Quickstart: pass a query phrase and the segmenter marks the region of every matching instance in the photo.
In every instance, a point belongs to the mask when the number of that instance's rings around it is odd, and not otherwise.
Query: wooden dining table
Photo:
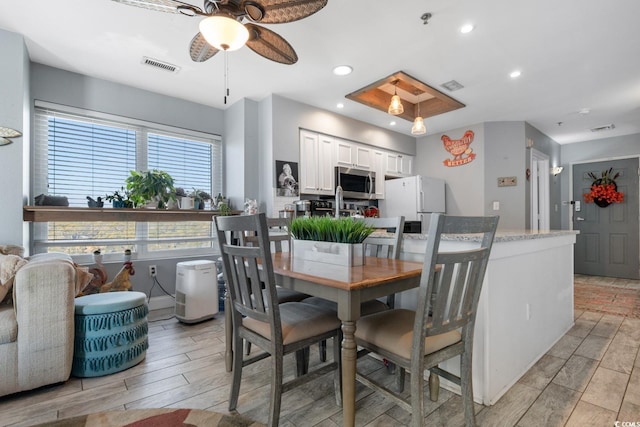
[[[342,370],[343,426],[355,426],[355,401],[357,348],[354,335],[357,321],[360,316],[360,304],[365,301],[372,300],[419,286],[422,269],[422,263],[392,259],[370,257],[366,257],[364,265],[348,267],[299,259],[290,256],[290,252],[272,253],[274,271],[277,285],[336,302],[337,304],[338,316],[342,323],[343,338],[342,345]]]

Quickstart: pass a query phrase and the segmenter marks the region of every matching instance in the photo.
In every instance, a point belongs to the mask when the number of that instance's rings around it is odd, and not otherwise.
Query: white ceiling
[[[466,105],[463,109],[426,119],[428,135],[487,121],[526,121],[561,144],[640,133],[640,1],[636,0],[481,0],[329,0],[326,7],[312,16],[293,23],[264,25],[287,39],[297,52],[300,60],[294,65],[282,65],[266,60],[246,47],[228,54],[230,105],[243,97],[259,101],[271,93],[336,112],[371,124],[410,134],[411,123],[400,118],[392,128],[390,115],[346,99],[345,95],[400,70],[444,92]],[[220,53],[202,64],[190,61],[188,45],[198,30],[199,18],[152,11],[105,0],[32,0],[0,3],[0,28],[24,35],[31,61],[224,109],[224,56]],[[176,74],[141,65],[143,55],[181,67]],[[332,75],[332,68],[338,64],[350,64],[355,72],[343,78]],[[450,93],[439,85],[453,79],[465,87]],[[475,24],[475,30],[465,36],[458,31],[465,22]],[[613,131],[592,132],[588,129],[614,123]],[[434,15],[426,26],[419,17],[427,11]],[[523,71],[521,77],[512,80],[508,75],[515,69]],[[201,7],[201,0],[184,0]],[[342,111],[335,108],[338,102],[345,103]],[[590,114],[578,114],[581,109],[590,109]]]

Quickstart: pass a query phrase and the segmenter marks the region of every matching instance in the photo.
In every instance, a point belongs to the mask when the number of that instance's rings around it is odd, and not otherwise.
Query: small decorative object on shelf
[[[597,175],[589,171],[588,175],[592,182],[590,192],[583,194],[584,201],[587,203],[593,202],[598,206],[603,208],[608,206],[612,203],[620,203],[624,201],[624,194],[617,191],[617,185],[615,181],[620,175],[619,171],[613,175],[613,168],[609,168],[608,170],[602,171],[600,177],[596,176]]]
[[[97,198],[95,201],[92,197],[88,196],[86,197],[88,202],[88,207],[95,207],[102,208],[104,205],[104,203],[101,197],[97,197]]]

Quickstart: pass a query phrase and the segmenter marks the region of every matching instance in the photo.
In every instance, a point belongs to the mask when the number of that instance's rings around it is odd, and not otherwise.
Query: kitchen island
[[[474,343],[473,366],[473,378],[474,398],[479,404],[492,405],[513,385],[573,326],[573,249],[576,239],[576,231],[499,231],[496,235],[487,269],[477,315]],[[422,234],[405,234],[400,258],[415,261],[422,261],[425,249],[427,236]],[[441,246],[442,250],[456,250],[474,247],[474,239],[467,236],[445,236]],[[415,309],[417,290],[413,289],[397,295],[396,306]],[[454,372],[459,372],[459,362],[457,358],[446,362],[442,366]],[[442,386],[458,392],[460,387],[443,379]]]

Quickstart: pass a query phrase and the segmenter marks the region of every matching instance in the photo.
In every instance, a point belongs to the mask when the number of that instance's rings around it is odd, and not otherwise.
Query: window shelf
[[[52,221],[69,222],[127,221],[132,222],[164,222],[187,221],[206,221],[211,222],[215,216],[218,216],[218,212],[209,210],[169,210],[118,208],[96,208],[47,206],[24,206],[23,211],[23,220],[29,222],[48,222]],[[240,214],[240,211],[231,211],[235,215]]]

